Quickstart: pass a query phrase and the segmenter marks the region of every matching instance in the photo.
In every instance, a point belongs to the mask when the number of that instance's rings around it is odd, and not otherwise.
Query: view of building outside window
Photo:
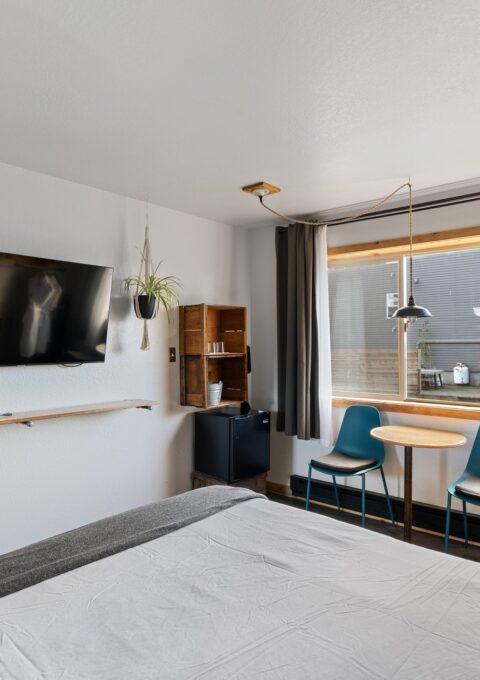
[[[417,385],[411,384],[408,393],[408,397],[452,401],[480,401],[480,317],[473,311],[480,306],[480,249],[465,250],[414,256],[414,293],[417,304],[427,307],[432,314],[431,318],[418,321],[408,328],[407,339],[409,354],[409,371],[418,371]]]
[[[414,256],[414,295],[417,304],[427,307],[433,313],[431,318],[418,320],[407,328],[406,361],[399,361],[399,322],[391,318],[398,304],[399,268],[397,259],[335,264],[329,271],[333,393],[361,393],[400,397],[400,371],[404,369],[407,398],[434,401],[447,401],[480,402],[480,248]]]
[[[329,272],[329,284],[333,390],[339,392],[379,393],[398,396],[399,386],[398,338],[398,322],[390,318],[398,299],[398,262],[389,262],[361,263],[341,265],[332,267]]]

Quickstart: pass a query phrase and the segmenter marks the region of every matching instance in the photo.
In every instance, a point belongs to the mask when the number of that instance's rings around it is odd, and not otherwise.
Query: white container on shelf
[[[211,406],[218,405],[221,400],[223,385],[223,381],[219,381],[218,383],[208,383],[208,405]]]
[[[453,370],[454,384],[463,384],[468,385],[470,381],[469,378],[469,370],[468,366],[460,362],[454,366]]]

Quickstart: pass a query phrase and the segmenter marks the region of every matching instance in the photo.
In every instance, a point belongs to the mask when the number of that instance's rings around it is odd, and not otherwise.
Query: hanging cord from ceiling
[[[409,180],[408,186],[409,190],[409,204],[408,208],[409,220],[409,273],[410,295],[413,296],[413,209],[412,190],[412,186]]]
[[[368,208],[360,212],[348,217],[335,220],[311,221],[298,219],[278,212],[264,203],[264,196],[260,195],[259,200],[261,204],[266,210],[287,221],[294,223],[315,226],[331,226],[339,224],[345,224],[359,219],[373,213],[403,189],[408,187],[411,197],[412,186],[410,180],[402,184],[389,194]]]

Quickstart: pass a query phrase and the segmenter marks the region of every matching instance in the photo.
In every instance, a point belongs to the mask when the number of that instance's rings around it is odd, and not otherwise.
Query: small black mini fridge
[[[242,415],[239,408],[230,406],[195,413],[194,467],[195,471],[221,479],[230,483],[242,480],[268,471],[270,466],[270,412],[251,410],[247,415]]]

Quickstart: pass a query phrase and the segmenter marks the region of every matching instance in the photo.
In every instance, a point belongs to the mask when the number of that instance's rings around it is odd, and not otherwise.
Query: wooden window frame
[[[427,400],[408,400],[405,382],[405,357],[407,336],[405,324],[399,323],[399,395],[388,395],[346,392],[333,396],[332,403],[336,408],[358,403],[369,403],[384,411],[475,420],[480,420],[480,403],[467,405],[443,401]],[[343,262],[367,262],[382,261],[391,256],[398,260],[398,267],[400,287],[399,292],[399,304],[404,305],[406,300],[405,279],[405,267],[409,249],[409,237],[399,238],[328,248],[328,264],[335,264]],[[415,235],[413,239],[413,254],[427,254],[480,248],[480,226]]]

